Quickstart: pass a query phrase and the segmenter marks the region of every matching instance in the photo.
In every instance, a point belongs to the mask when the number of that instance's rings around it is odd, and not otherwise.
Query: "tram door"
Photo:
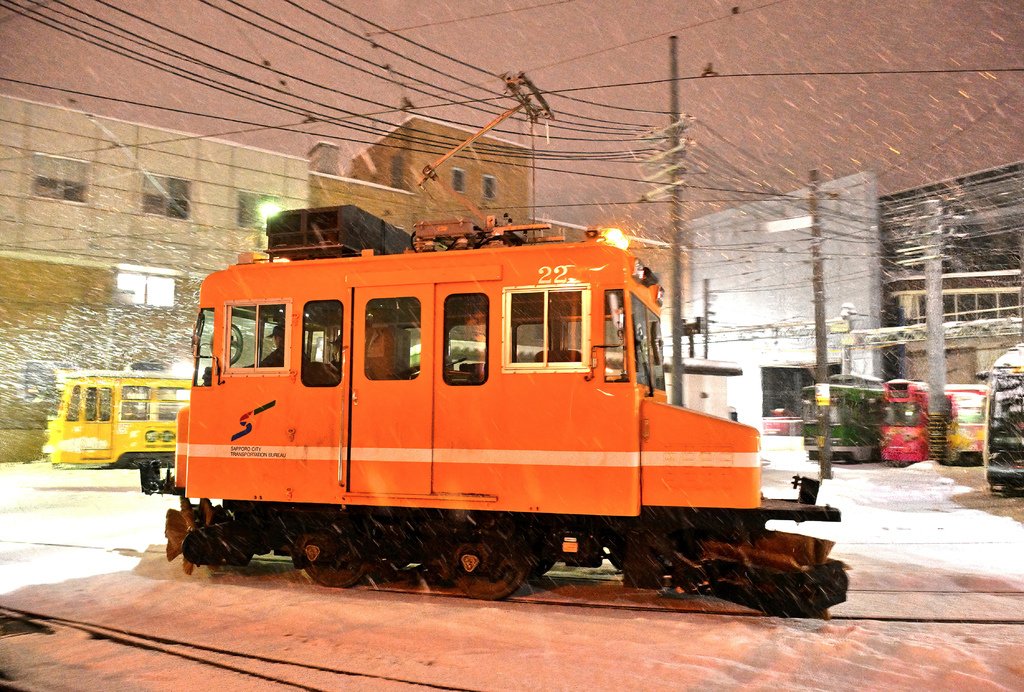
[[[427,494],[431,492],[433,407],[433,355],[434,285],[398,286],[358,288],[354,291],[351,387],[349,454],[346,478],[348,492]]]
[[[110,387],[99,387],[92,386],[84,388],[84,409],[82,419],[82,460],[105,460],[110,458],[112,454],[112,426],[111,417],[112,391]]]

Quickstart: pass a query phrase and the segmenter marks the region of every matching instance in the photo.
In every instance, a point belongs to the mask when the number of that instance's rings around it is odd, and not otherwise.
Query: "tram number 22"
[[[540,277],[537,284],[563,284],[572,282],[575,280],[568,276],[570,269],[575,265],[567,264],[569,265],[543,266],[538,269]]]

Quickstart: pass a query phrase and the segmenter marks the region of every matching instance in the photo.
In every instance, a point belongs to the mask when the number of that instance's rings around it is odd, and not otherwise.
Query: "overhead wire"
[[[326,122],[337,122],[337,116],[327,116],[322,113],[294,107],[285,108],[281,101],[271,101],[247,92],[240,93],[237,88],[218,81],[214,88],[287,112],[301,114],[308,118]],[[194,73],[183,74],[179,68],[164,64],[149,62],[148,56],[126,48],[132,55],[126,56],[175,75],[196,81],[207,86],[214,86],[207,82],[197,80]],[[418,141],[433,148],[436,153],[446,151],[444,144],[436,141],[406,136],[398,136],[395,138],[407,141]],[[507,157],[511,154],[513,158],[527,159],[527,155],[507,148],[503,145],[498,146],[483,144],[480,148],[501,149],[501,155]],[[379,135],[387,134],[387,131],[371,127],[359,126],[354,123],[345,123],[349,127],[368,134]],[[561,157],[556,153],[550,153],[546,155],[553,160],[586,160],[586,153],[567,157]],[[125,56],[121,48],[102,39],[98,39],[101,43],[100,47],[106,48]],[[617,156],[618,152],[600,152],[594,157]],[[336,109],[354,117],[363,117],[363,115],[342,109]],[[282,90],[273,88],[276,92],[290,95]],[[2,4],[10,4],[10,0],[3,0]],[[67,24],[62,26],[73,31]],[[391,125],[382,120],[383,125]],[[87,35],[96,38],[92,33]]]
[[[208,0],[198,0],[204,4],[252,27],[286,42],[304,51],[312,51],[309,41],[328,50],[338,52],[370,65],[379,70],[386,69],[374,62],[315,37],[301,32],[281,22],[272,16],[252,8],[237,0],[224,0],[231,4],[262,19],[261,23],[253,22]],[[474,105],[482,102],[454,91],[435,93],[440,87],[432,83],[396,69],[388,64],[387,70],[404,78],[431,87],[434,91],[417,88],[412,89],[419,93],[443,99],[443,103],[430,105]],[[290,0],[284,1],[316,19],[376,48],[382,48],[379,44],[300,5]],[[614,122],[615,127],[587,126],[583,129],[566,125],[568,130],[600,134],[622,134],[636,132],[637,126],[631,125],[626,129]],[[317,55],[353,68],[382,80],[397,83],[393,80],[317,51]],[[303,41],[296,41],[270,29],[269,26],[275,26],[299,36]],[[417,66],[456,79],[450,75],[432,68],[422,63],[417,63]],[[474,108],[492,115],[502,111],[498,110]],[[498,126],[495,131],[513,134],[519,134]],[[493,98],[493,90],[480,86],[479,88]],[[452,99],[452,93],[461,100]],[[496,80],[501,75],[492,75]],[[565,121],[564,113],[560,121]],[[413,112],[419,108],[412,107]]]

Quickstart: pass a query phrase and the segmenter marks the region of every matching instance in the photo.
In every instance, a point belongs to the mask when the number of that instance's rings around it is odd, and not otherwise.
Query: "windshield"
[[[989,431],[990,447],[998,449],[1024,449],[1024,377],[1009,375],[993,377],[992,386],[992,404]]]
[[[984,420],[984,406],[982,398],[978,398],[977,402],[960,403],[957,415],[958,422],[966,424],[981,424]]]
[[[665,391],[665,380],[662,353],[663,348],[659,317],[642,303],[638,296],[632,295],[631,300],[637,379],[637,383],[649,386],[652,395],[654,390]]]
[[[885,413],[884,424],[889,426],[906,427],[917,427],[921,425],[923,420],[921,408],[917,403],[911,402],[891,402],[886,405]]]

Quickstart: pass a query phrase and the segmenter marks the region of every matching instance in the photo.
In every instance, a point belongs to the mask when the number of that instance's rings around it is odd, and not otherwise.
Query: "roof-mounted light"
[[[620,228],[607,228],[591,227],[586,230],[586,237],[622,250],[628,249],[629,245],[629,238]]]

